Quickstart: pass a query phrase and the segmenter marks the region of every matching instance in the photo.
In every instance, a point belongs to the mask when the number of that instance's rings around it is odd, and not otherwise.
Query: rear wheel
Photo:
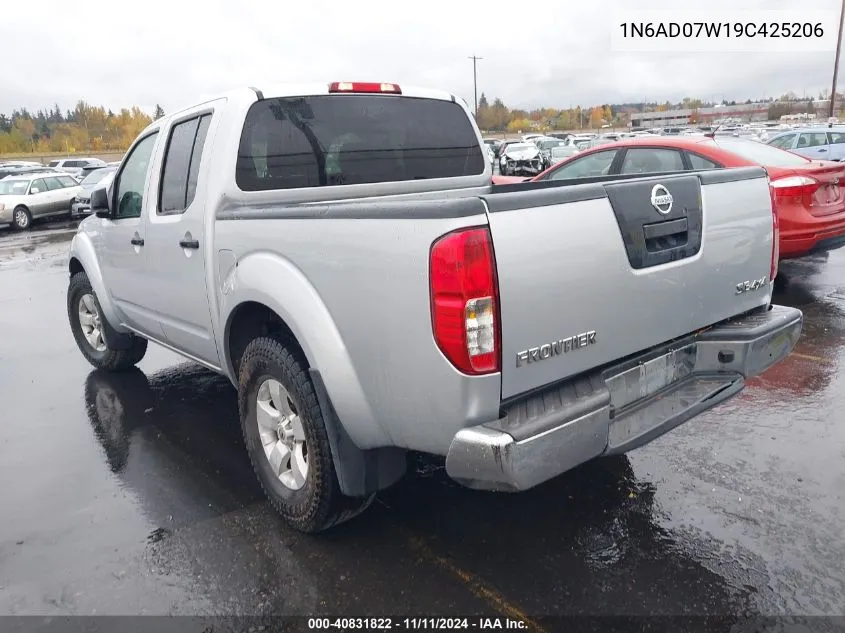
[[[26,230],[30,228],[32,219],[30,212],[26,207],[21,205],[15,208],[13,212],[13,225],[18,230]]]
[[[132,334],[132,343],[128,349],[118,350],[109,348],[104,335],[105,322],[99,302],[85,272],[79,272],[71,277],[67,295],[67,308],[69,321],[73,336],[81,352],[88,362],[96,368],[111,371],[119,371],[126,370],[142,360],[147,350],[147,340]]]
[[[374,497],[352,498],[344,496],[340,491],[324,421],[314,388],[303,361],[292,351],[275,339],[262,337],[254,340],[247,346],[240,363],[238,392],[241,423],[246,447],[255,472],[271,504],[292,527],[306,533],[316,533],[352,518],[367,508]]]

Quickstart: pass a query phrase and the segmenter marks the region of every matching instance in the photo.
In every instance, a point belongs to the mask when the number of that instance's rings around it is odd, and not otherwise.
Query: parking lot
[[[840,372],[845,338],[845,251],[781,264],[781,274],[789,280],[775,301],[805,310],[804,334],[792,356],[749,385],[738,397],[625,457],[596,460],[520,496],[475,492],[451,483],[437,459],[416,457],[408,478],[379,496],[371,512],[318,537],[291,532],[265,501],[248,461],[238,425],[236,391],[223,379],[160,348],[151,348],[138,371],[120,375],[94,373],[75,347],[66,317],[67,252],[74,224],[43,225],[26,234],[0,231],[0,395],[4,414],[0,440],[0,607],[3,614],[200,614],[494,615],[533,620],[539,630],[560,630],[559,615],[658,615],[841,614],[845,609],[845,541],[842,537],[845,478],[845,389]]]

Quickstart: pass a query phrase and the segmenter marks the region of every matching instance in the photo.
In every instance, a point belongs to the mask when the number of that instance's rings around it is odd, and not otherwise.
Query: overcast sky
[[[159,102],[168,112],[225,89],[247,85],[260,86],[283,81],[378,80],[446,89],[473,103],[472,53],[485,58],[478,62],[478,89],[491,97],[500,96],[509,107],[557,107],[640,100],[678,100],[684,96],[737,99],[777,96],[789,90],[814,94],[831,84],[833,53],[614,53],[609,49],[613,10],[624,7],[652,8],[685,6],[675,0],[550,0],[522,3],[511,0],[422,0],[418,2],[375,0],[202,0],[148,0],[138,3],[92,0],[77,4],[54,0],[39,0],[35,3],[4,1],[0,37],[5,52],[0,67],[0,113],[22,106],[33,110],[59,103],[65,110],[81,99],[115,109],[135,104],[150,110]],[[838,10],[840,0],[691,0],[689,7],[723,9],[791,8]]]

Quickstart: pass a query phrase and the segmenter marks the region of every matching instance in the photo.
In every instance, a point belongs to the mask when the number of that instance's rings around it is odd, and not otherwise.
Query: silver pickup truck
[[[141,361],[150,340],[228,377],[237,388],[245,446],[268,498],[289,524],[305,532],[320,531],[365,509],[377,491],[395,483],[405,472],[408,449],[444,456],[448,475],[471,488],[510,491],[529,489],[594,457],[628,452],[738,393],[746,380],[789,355],[801,332],[802,313],[770,304],[777,259],[776,224],[766,171],[749,168],[494,186],[482,139],[464,102],[447,93],[390,84],[337,83],[239,90],[155,121],[131,146],[109,187],[92,191],[92,216],[81,223],[71,245],[67,307],[71,330],[83,355],[97,368],[115,372]]]

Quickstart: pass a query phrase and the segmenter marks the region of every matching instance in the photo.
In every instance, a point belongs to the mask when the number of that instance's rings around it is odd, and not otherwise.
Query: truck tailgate
[[[768,180],[762,168],[742,168],[698,173],[553,187],[491,194],[485,197],[496,260],[500,298],[502,349],[502,399],[506,399],[666,342],[771,302],[772,211]]]

